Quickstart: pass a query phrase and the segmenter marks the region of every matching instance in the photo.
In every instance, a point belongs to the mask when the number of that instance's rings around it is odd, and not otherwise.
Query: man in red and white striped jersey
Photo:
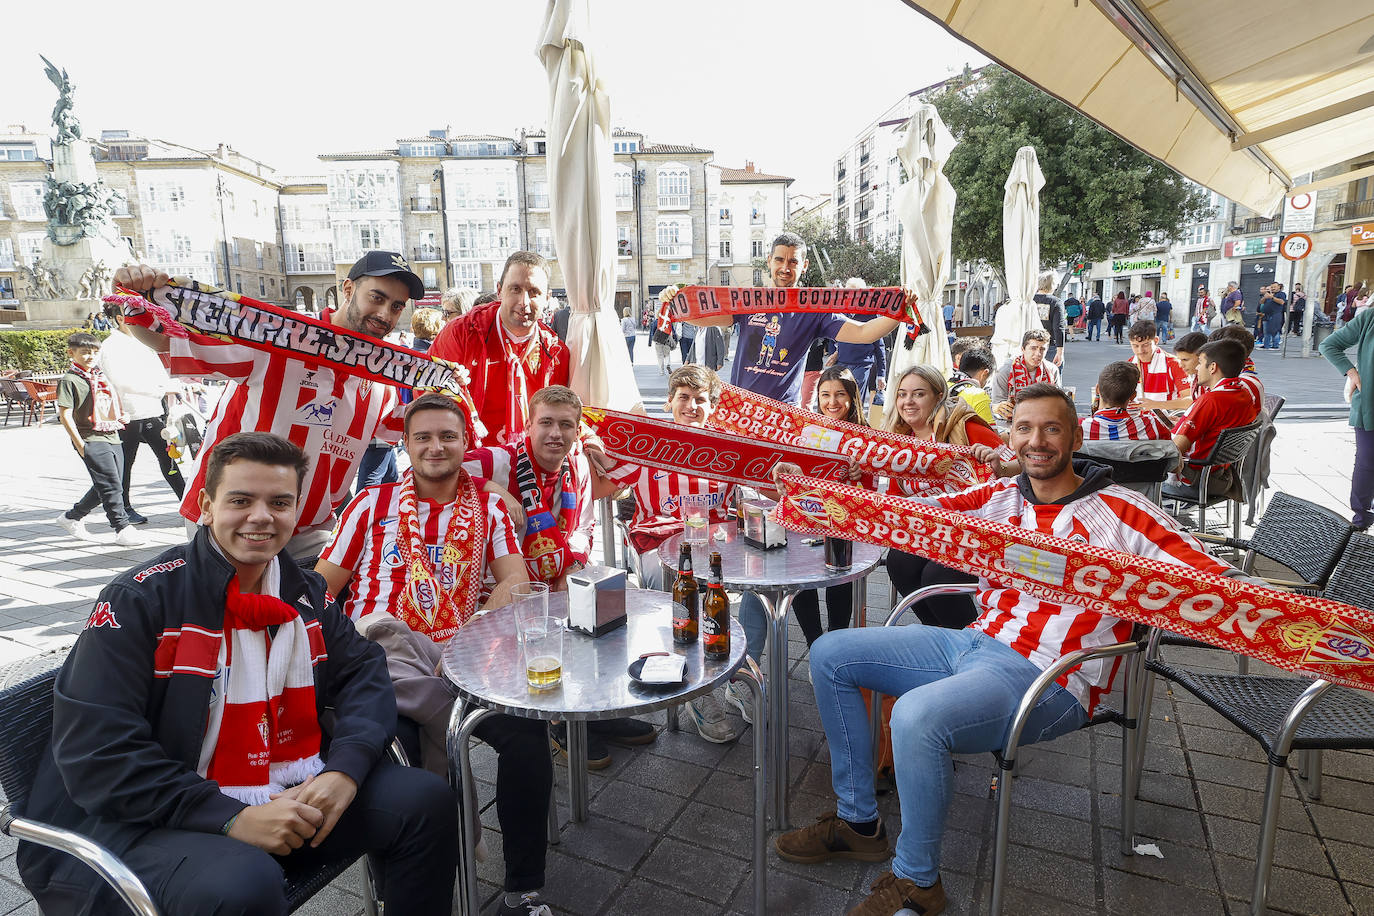
[[[174,339],[141,327],[130,329],[146,345],[169,355],[173,375],[215,377],[230,382],[206,427],[205,441],[181,505],[181,515],[194,525],[200,522],[198,496],[204,485],[205,459],[220,440],[239,431],[273,432],[302,448],[311,459],[303,485],[296,528],[286,551],[305,565],[312,565],[333,529],[335,507],[346,501],[366,447],[375,436],[395,442],[401,433],[396,388],[336,371],[326,365],[297,358],[285,350],[269,352],[236,344],[226,344],[200,335]],[[341,286],[344,304],[328,320],[353,332],[381,339],[393,330],[409,299],[423,298],[425,286],[399,253],[371,250],[355,263]],[[169,275],[144,264],[117,270],[114,283],[138,293],[166,283]]]
[[[940,845],[953,790],[951,754],[1000,749],[1008,721],[1031,683],[1050,665],[1074,650],[1124,641],[1130,636],[1131,624],[1085,607],[1042,601],[1016,588],[983,578],[976,587],[982,615],[963,631],[924,626],[845,629],[824,634],[811,648],[811,670],[818,706],[829,743],[837,813],[777,839],[778,853],[786,860],[813,863],[844,857],[878,862],[888,859],[888,841],[876,807],[866,703],[859,689],[865,687],[898,697],[891,719],[895,768],[903,823],[890,873],[878,879],[869,898],[850,914],[886,915],[905,906],[922,913],[939,913],[948,901],[939,880]],[[1023,472],[928,502],[981,518],[1218,574],[1226,569],[1145,497],[1112,483],[1106,467],[1072,456],[1082,439],[1073,402],[1061,389],[1040,382],[1022,389],[1015,403],[1009,441]],[[1030,744],[1080,728],[1110,685],[1118,659],[1084,664],[1045,693],[1031,714],[1023,740]]]
[[[1085,441],[1161,440],[1170,438],[1170,428],[1151,410],[1143,410],[1133,404],[1139,387],[1140,371],[1131,361],[1116,361],[1105,366],[1100,373],[1096,387],[1100,408],[1090,417],[1083,418],[1080,423]]]
[[[1173,410],[1186,408],[1191,402],[1192,396],[1186,373],[1177,359],[1158,346],[1158,327],[1154,321],[1142,320],[1134,323],[1128,332],[1133,355],[1130,361],[1139,370],[1140,378],[1136,394],[1144,410],[1162,409]]]
[[[510,588],[528,581],[513,524],[501,496],[463,470],[469,420],[458,402],[439,394],[424,394],[406,407],[404,444],[412,466],[398,483],[366,487],[345,511],[337,532],[316,566],[332,593],[350,589],[342,608],[365,635],[385,648],[400,717],[397,733],[407,742],[413,722],[419,726],[419,757],[425,768],[442,775],[448,771],[444,737],[454,699],[445,679],[436,673],[443,645],[477,610],[487,572],[496,582],[482,609],[510,604]],[[545,881],[547,815],[553,779],[545,723],[520,717],[495,714],[480,724],[474,734],[498,752],[497,811],[502,830],[505,873],[503,913],[540,913],[539,893]]]

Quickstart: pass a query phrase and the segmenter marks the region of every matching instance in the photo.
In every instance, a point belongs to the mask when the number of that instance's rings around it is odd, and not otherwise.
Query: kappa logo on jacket
[[[112,610],[109,602],[103,601],[97,603],[86,624],[86,630],[104,626],[114,629],[121,628]]]

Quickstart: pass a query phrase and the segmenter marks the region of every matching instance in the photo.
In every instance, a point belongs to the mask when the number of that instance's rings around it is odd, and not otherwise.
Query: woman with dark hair
[[[820,372],[816,388],[820,414],[830,420],[843,421],[868,426],[863,414],[857,381],[850,370],[843,366],[831,366]],[[797,593],[792,606],[799,626],[809,646],[822,635],[818,596],[816,590],[812,589]],[[827,629],[832,631],[849,627],[852,619],[852,583],[846,583],[826,588]],[[871,488],[873,483],[872,478],[861,478],[860,485]]]
[[[1109,321],[1109,331],[1113,336],[1117,344],[1123,343],[1123,334],[1131,306],[1125,291],[1118,291],[1112,303]]]

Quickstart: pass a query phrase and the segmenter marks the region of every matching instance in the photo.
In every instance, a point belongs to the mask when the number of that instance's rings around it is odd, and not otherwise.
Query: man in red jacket
[[[568,385],[571,361],[569,350],[542,319],[548,303],[549,275],[546,259],[530,251],[516,251],[508,257],[497,286],[498,300],[475,308],[447,324],[432,344],[428,355],[465,365],[472,377],[469,389],[485,432],[474,429],[474,444],[495,445],[519,441],[528,420],[528,398],[535,392],[550,385]]]

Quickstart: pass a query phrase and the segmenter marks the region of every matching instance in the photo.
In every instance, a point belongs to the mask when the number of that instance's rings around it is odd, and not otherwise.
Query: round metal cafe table
[[[789,612],[794,596],[800,592],[865,579],[878,563],[881,551],[878,547],[854,542],[850,567],[843,569],[827,569],[822,544],[805,544],[810,539],[789,531],[785,546],[764,551],[747,543],[735,522],[711,524],[707,544],[693,545],[700,554],[693,559],[698,580],[704,583],[709,575],[707,558],[712,550],[721,553],[723,582],[727,588],[751,592],[759,598],[770,620],[766,664],[769,714],[766,734],[769,745],[769,772],[774,776],[768,811],[777,829],[789,829],[788,804],[789,794],[787,636]],[[676,534],[661,544],[657,552],[661,563],[675,571],[682,534]],[[864,588],[859,588],[858,605],[864,606]],[[863,618],[856,614],[856,625]]]
[[[510,607],[494,609],[469,621],[449,640],[442,655],[441,670],[459,695],[448,727],[447,748],[454,785],[461,787],[463,811],[471,811],[476,802],[471,796],[469,746],[473,731],[484,718],[497,713],[547,720],[568,722],[570,807],[574,820],[585,820],[587,813],[586,722],[640,714],[672,707],[706,693],[740,673],[753,690],[755,720],[765,718],[764,680],[754,663],[746,658],[744,632],[737,620],[731,620],[731,651],[727,660],[705,659],[700,640],[686,647],[672,644],[672,596],[658,591],[627,589],[625,593],[627,624],[597,638],[569,628],[563,635],[562,682],[539,691],[528,687],[523,656],[517,640],[514,613]],[[767,751],[765,741],[755,739],[755,823],[753,853],[755,912],[763,914],[766,891],[765,868]],[[667,651],[686,657],[685,679],[680,684],[651,686],[638,684],[627,674],[630,663],[646,653]],[[460,814],[460,912],[476,916],[478,908],[474,834],[469,818]],[[550,593],[547,605],[551,616],[567,618],[567,592]]]

